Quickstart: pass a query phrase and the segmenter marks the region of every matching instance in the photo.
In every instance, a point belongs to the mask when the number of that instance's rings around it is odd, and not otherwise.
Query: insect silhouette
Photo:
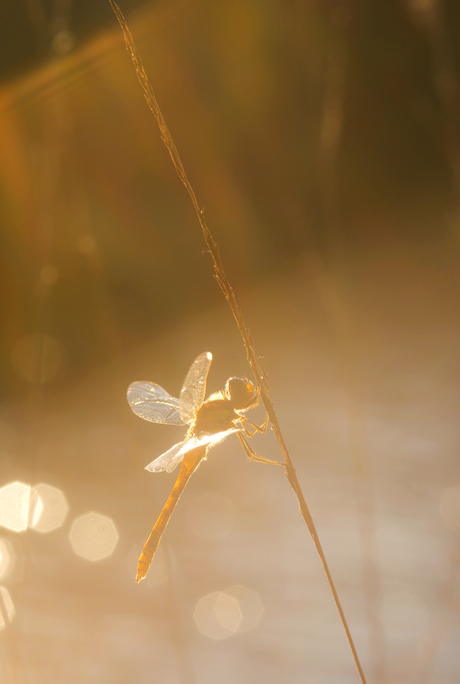
[[[148,382],[134,382],[129,386],[127,394],[128,401],[134,413],[146,420],[157,423],[189,426],[185,439],[176,444],[146,467],[149,472],[172,472],[181,461],[182,466],[172,491],[143,548],[138,564],[136,582],[140,581],[146,576],[163,534],[180,496],[192,474],[206,457],[209,448],[232,433],[236,433],[248,458],[255,461],[283,465],[258,456],[247,442],[246,437],[250,437],[256,432],[265,432],[268,424],[268,415],[261,426],[256,425],[244,416],[245,411],[259,404],[259,390],[246,378],[231,378],[227,380],[224,390],[213,394],[205,401],[207,377],[212,361],[212,353],[204,352],[197,357],[190,368],[184,381],[179,398],[172,397],[159,385]]]

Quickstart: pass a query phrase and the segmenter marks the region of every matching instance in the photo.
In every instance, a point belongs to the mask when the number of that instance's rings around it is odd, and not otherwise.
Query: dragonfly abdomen
[[[169,498],[164,507],[144,546],[143,550],[139,559],[136,582],[140,582],[145,577],[147,573],[166,527],[182,492],[191,476],[201,462],[206,456],[207,447],[203,446],[192,450],[185,455],[181,470]]]

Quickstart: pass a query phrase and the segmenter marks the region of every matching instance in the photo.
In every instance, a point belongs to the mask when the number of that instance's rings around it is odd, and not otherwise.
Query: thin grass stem
[[[113,0],[109,0],[123,32],[126,47],[134,65],[137,77],[143,90],[145,99],[159,126],[161,138],[167,148],[177,173],[189,194],[200,224],[206,244],[213,260],[214,275],[230,307],[245,346],[248,361],[260,391],[260,395],[284,461],[287,479],[297,498],[300,510],[309,530],[320,558],[336,605],[347,637],[362,684],[366,684],[366,680],[341,603],[338,596],[318,534],[298,480],[294,466],[283,437],[271,398],[267,375],[262,361],[255,352],[250,331],[246,325],[242,312],[237,302],[234,291],[225,273],[218,247],[206,223],[203,210],[199,206],[195,193],[188,179],[175,144],[159,106],[131,34],[120,8]]]

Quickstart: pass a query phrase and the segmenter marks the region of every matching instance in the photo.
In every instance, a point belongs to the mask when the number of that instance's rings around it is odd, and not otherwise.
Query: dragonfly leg
[[[247,442],[244,436],[238,431],[237,435],[239,439],[245,453],[248,459],[257,462],[283,466],[286,464],[274,461],[258,455],[250,446]]]
[[[260,427],[251,421],[245,416],[240,416],[240,422],[247,437],[251,437],[253,435],[257,432],[264,433],[267,429],[269,421],[268,413],[263,424]],[[248,424],[253,428],[252,432],[248,429],[247,424]]]

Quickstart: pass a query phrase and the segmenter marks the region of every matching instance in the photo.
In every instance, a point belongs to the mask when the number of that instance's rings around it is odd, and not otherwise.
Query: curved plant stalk
[[[347,621],[336,590],[314,523],[297,478],[296,472],[283,437],[270,395],[269,385],[264,367],[254,350],[251,334],[245,322],[232,287],[225,273],[217,244],[212,236],[206,223],[203,210],[199,206],[195,193],[188,179],[178,152],[165,120],[162,114],[131,34],[120,8],[113,0],[109,0],[123,32],[126,47],[134,65],[137,77],[142,87],[147,104],[155,117],[160,130],[161,138],[168,150],[177,173],[189,194],[200,224],[206,244],[213,260],[214,275],[230,307],[245,346],[248,361],[260,391],[260,395],[284,461],[286,474],[290,485],[296,495],[301,513],[307,525],[319,555],[345,631],[362,684],[367,684]]]

